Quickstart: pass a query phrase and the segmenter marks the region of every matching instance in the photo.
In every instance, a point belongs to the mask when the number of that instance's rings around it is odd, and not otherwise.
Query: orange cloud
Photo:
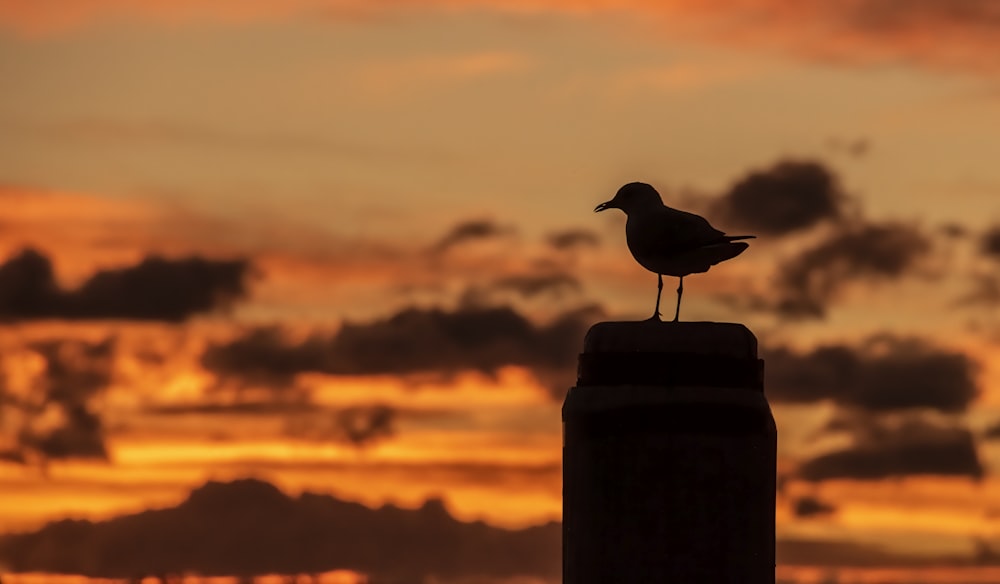
[[[229,24],[304,17],[355,18],[415,7],[459,10],[486,9],[521,13],[554,12],[594,15],[632,13],[669,28],[671,40],[683,36],[729,45],[781,51],[817,59],[861,64],[906,62],[935,67],[982,72],[997,71],[995,55],[1000,39],[1000,7],[991,0],[848,0],[835,2],[780,0],[520,0],[515,2],[494,0],[406,0],[368,5],[341,0],[221,0],[209,3],[192,0],[155,0],[139,3],[126,0],[64,0],[41,3],[0,0],[0,25],[27,35],[52,35],[106,22],[150,22],[177,25],[194,22]],[[498,62],[493,58],[472,63],[452,63],[447,69],[466,73],[496,68]]]

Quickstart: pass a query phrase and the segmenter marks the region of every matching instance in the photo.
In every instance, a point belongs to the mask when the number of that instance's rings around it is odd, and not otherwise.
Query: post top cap
[[[698,322],[624,321],[599,322],[590,328],[584,340],[584,353],[618,353],[623,352],[720,354],[734,357],[757,358],[757,339],[747,327],[740,323]]]

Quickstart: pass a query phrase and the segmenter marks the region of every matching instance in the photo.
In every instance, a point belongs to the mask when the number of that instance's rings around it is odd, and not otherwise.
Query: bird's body
[[[730,236],[714,228],[704,217],[665,206],[659,195],[652,186],[644,183],[629,183],[621,188],[613,199],[598,206],[594,211],[602,211],[609,208],[620,208],[627,214],[626,239],[629,250],[640,266],[659,275],[659,290],[662,291],[662,275],[681,277],[678,293],[678,302],[674,320],[678,320],[680,300],[683,288],[683,277],[690,274],[707,272],[713,265],[737,256],[747,248],[749,244],[738,240],[755,238],[751,235]],[[659,319],[659,292],[653,319]]]

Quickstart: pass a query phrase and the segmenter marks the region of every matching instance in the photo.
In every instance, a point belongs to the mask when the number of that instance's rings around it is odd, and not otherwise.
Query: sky
[[[0,0],[0,482],[0,533],[24,535],[0,541],[0,571],[110,575],[122,565],[96,563],[110,541],[148,538],[151,530],[222,521],[211,501],[240,501],[289,512],[330,546],[343,546],[343,533],[323,531],[319,515],[365,534],[354,558],[376,558],[388,540],[419,542],[424,559],[389,577],[556,579],[551,563],[516,552],[543,544],[557,563],[561,488],[561,401],[572,384],[584,332],[596,321],[646,319],[653,308],[656,280],[627,254],[622,213],[591,211],[628,181],[649,182],[671,206],[703,214],[723,232],[758,235],[741,257],[686,279],[681,319],[743,322],[757,335],[766,365],[765,387],[779,428],[778,575],[786,582],[1000,582],[1000,274],[1000,7],[989,0],[718,1],[418,0],[15,1]],[[521,559],[503,567],[473,553],[459,566],[445,562],[449,541],[481,538]],[[51,550],[74,524],[96,545],[72,559]],[[376,562],[313,567],[334,580],[387,570]],[[220,574],[298,569],[298,564],[240,565],[211,566]],[[35,558],[17,565],[12,549]],[[663,306],[673,308],[669,278]]]

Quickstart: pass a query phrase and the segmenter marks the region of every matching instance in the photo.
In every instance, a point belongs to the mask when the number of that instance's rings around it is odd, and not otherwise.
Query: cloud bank
[[[117,319],[180,322],[196,314],[223,309],[247,295],[246,280],[251,266],[246,260],[212,260],[196,257],[175,260],[152,256],[133,266],[98,271],[76,289],[64,290],[58,285],[50,259],[34,249],[27,249],[0,265],[0,320],[15,321],[45,319],[81,320],[86,319]]]

